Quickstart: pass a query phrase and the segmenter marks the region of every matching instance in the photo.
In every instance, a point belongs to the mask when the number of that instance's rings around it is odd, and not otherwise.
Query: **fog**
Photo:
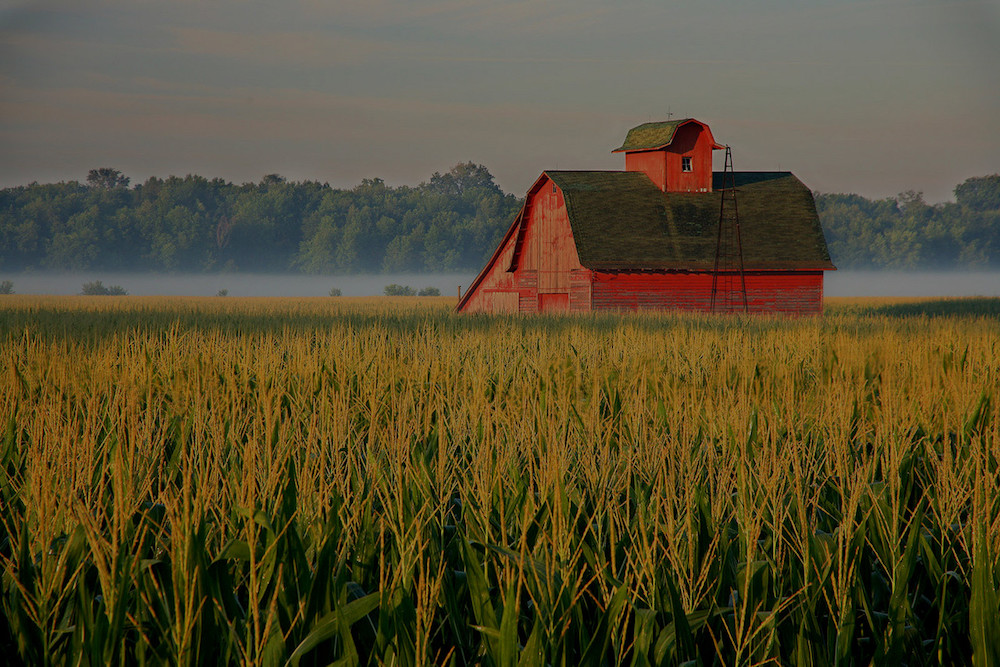
[[[119,285],[133,295],[172,295],[213,296],[226,289],[229,296],[327,296],[332,288],[340,289],[343,296],[361,296],[382,295],[385,286],[391,284],[408,285],[418,290],[427,287],[436,287],[445,295],[456,295],[459,285],[464,291],[475,277],[475,273],[347,275],[340,276],[276,275],[246,273],[188,274],[116,273],[93,271],[94,272],[0,274],[0,280],[12,280],[17,294],[79,294],[84,283],[100,280],[105,286]],[[923,272],[841,271],[826,273],[825,295],[833,297],[848,296],[1000,296],[1000,272]]]
[[[899,272],[877,271],[849,271],[840,270],[827,273],[824,283],[824,295],[832,297],[898,296],[909,297],[919,297],[1000,296],[1000,272]]]
[[[225,289],[229,296],[328,296],[332,288],[340,289],[343,296],[361,296],[382,295],[386,285],[397,284],[412,287],[417,290],[427,287],[436,287],[445,295],[457,295],[458,285],[465,289],[474,278],[475,274],[391,274],[324,276],[292,274],[266,274],[244,273],[198,274],[118,273],[94,271],[90,272],[45,273],[37,272],[9,275],[0,274],[0,280],[12,280],[17,294],[79,294],[84,283],[100,280],[106,287],[114,285],[122,286],[130,295],[161,295],[214,296]]]

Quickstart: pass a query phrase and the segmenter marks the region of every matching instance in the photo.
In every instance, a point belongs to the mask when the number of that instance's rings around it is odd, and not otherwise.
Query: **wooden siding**
[[[569,297],[569,293],[541,293],[538,300],[539,306],[539,311],[545,313],[564,313],[570,311]]]
[[[661,190],[665,190],[667,186],[666,163],[666,150],[662,150],[631,152],[625,154],[625,172],[645,172],[652,182]]]
[[[538,268],[538,279],[537,288],[539,293],[569,293],[569,272],[580,266],[565,206],[561,192],[556,187],[554,193],[551,181],[547,179],[545,183],[532,197],[530,223],[525,253],[533,257],[532,265]]]
[[[711,306],[712,274],[708,272],[686,273],[624,273],[594,272],[592,287],[592,310],[670,310],[709,311]],[[761,313],[779,313],[803,315],[821,314],[823,306],[823,272],[787,271],[783,272],[751,272],[746,275],[747,299],[750,312]]]
[[[495,254],[492,260],[483,271],[460,302],[462,312],[492,312],[497,313],[518,312],[517,301],[511,308],[510,297],[503,295],[509,292],[519,296],[520,290],[517,273],[506,272],[506,267],[510,264],[517,238],[517,234],[508,234],[507,238]]]
[[[712,190],[712,154],[714,142],[709,131],[693,121],[678,128],[670,145],[660,150],[627,152],[625,171],[638,171],[646,173],[656,186],[667,192],[708,192]],[[682,169],[682,160],[686,157],[692,159],[692,171],[686,173]]]
[[[588,312],[592,310],[591,296],[592,272],[586,269],[572,271],[570,274],[570,286],[569,307],[572,312]]]
[[[515,229],[511,230],[500,250],[471,287],[472,292],[461,301],[460,312],[512,312],[533,313],[542,309],[540,295],[558,295],[544,300],[550,309],[562,311],[584,307],[589,308],[589,272],[580,265],[562,193],[547,176],[542,176],[530,190]],[[577,287],[577,297],[570,299],[572,276],[582,271],[585,287]]]

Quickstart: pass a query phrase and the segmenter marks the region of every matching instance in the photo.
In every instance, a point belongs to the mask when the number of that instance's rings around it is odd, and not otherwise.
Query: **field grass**
[[[453,299],[207,299],[4,296],[0,300],[0,649],[8,664],[491,665],[997,664],[1000,659],[1000,481],[997,401],[1000,378],[1000,311],[997,300],[861,302],[831,301],[825,318],[720,318],[676,314],[576,317],[455,316]]]

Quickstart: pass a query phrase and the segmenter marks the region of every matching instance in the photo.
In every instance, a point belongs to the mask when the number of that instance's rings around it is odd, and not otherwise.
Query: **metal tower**
[[[717,243],[712,281],[711,312],[748,312],[742,244],[731,151],[727,144],[726,149],[721,196]]]

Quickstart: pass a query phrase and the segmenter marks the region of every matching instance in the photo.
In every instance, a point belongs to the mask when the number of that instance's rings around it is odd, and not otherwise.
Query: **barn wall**
[[[592,282],[592,301],[594,310],[675,310],[708,311],[711,306],[712,273],[614,273],[594,272]],[[823,295],[823,275],[822,271],[802,272],[785,271],[781,272],[751,272],[746,275],[747,299],[750,312],[768,312],[805,315],[822,313]]]
[[[570,297],[572,272],[584,270],[579,261],[562,193],[548,178],[543,178],[530,193],[527,211],[528,226],[524,238],[524,245],[519,263],[520,312],[561,311],[574,307],[574,302]],[[544,295],[566,295],[548,297]]]
[[[517,313],[519,309],[519,294],[520,288],[517,274],[505,271],[510,264],[518,234],[513,234],[504,244],[495,261],[487,267],[486,272],[482,280],[468,298],[461,312]]]
[[[537,268],[538,274],[537,290],[539,294],[548,293],[568,294],[570,290],[570,272],[576,269],[581,269],[562,193],[546,178],[532,195],[530,207],[530,224],[526,241],[525,254],[531,257],[530,267]]]
[[[688,123],[677,129],[673,140],[666,150],[667,191],[681,192],[686,191],[712,191],[712,142],[709,137],[709,133],[696,123]],[[692,172],[682,172],[682,157],[692,157]]]
[[[592,282],[592,272],[586,269],[582,269],[570,271],[570,286],[569,307],[571,312],[588,312],[592,310],[591,292]]]
[[[589,310],[589,272],[580,265],[562,194],[548,177],[542,177],[528,194],[524,215],[524,231],[511,236],[462,310],[464,312],[517,312],[532,313],[541,311]],[[518,239],[522,238],[515,271],[508,272]],[[586,274],[582,279],[579,275],[574,280],[584,282],[584,287],[577,286],[571,297],[574,279],[572,275]]]
[[[667,186],[666,163],[666,152],[662,150],[625,153],[625,171],[632,172],[644,172],[660,190],[664,190]]]
[[[670,145],[663,150],[626,152],[625,171],[646,173],[658,188],[669,192],[691,192],[712,191],[712,168],[713,142],[708,131],[698,124],[691,122],[678,128]],[[692,157],[692,172],[682,172],[682,157]]]

